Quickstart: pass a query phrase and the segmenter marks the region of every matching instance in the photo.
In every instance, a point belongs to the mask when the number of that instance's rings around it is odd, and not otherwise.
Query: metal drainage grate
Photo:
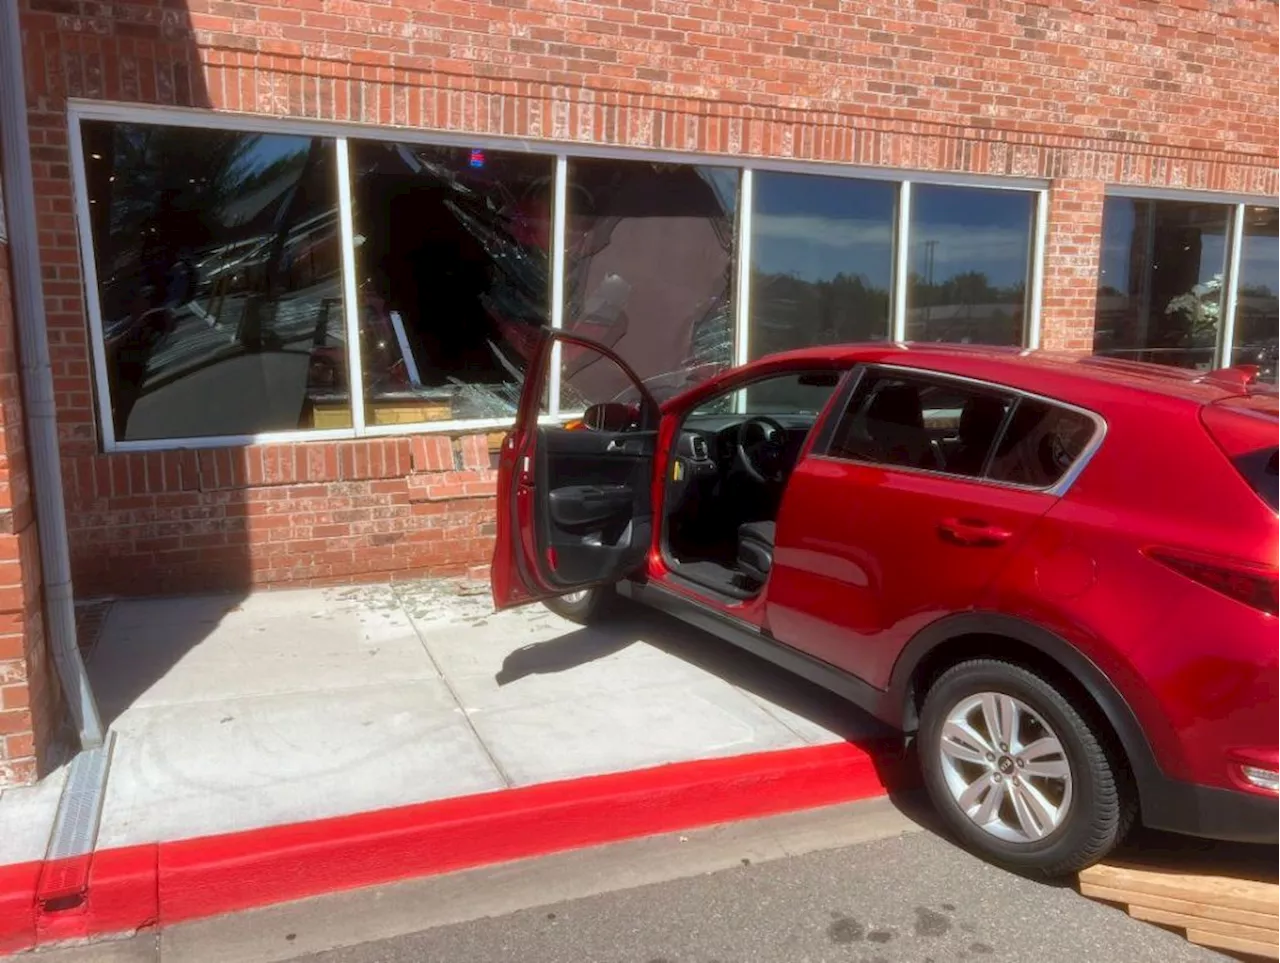
[[[115,734],[109,732],[102,746],[80,752],[71,763],[51,833],[36,897],[46,909],[53,910],[74,905],[87,889],[89,866],[96,843]]]

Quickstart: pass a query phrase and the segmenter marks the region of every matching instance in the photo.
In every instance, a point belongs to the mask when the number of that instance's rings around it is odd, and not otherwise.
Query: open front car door
[[[617,581],[643,565],[652,541],[654,519],[652,493],[659,409],[634,372],[610,350],[590,340],[547,329],[540,338],[526,374],[516,424],[503,443],[499,465],[496,540],[490,578],[495,606],[500,609]],[[560,423],[539,424],[551,392],[559,394]],[[559,377],[570,354],[574,361],[572,376]]]

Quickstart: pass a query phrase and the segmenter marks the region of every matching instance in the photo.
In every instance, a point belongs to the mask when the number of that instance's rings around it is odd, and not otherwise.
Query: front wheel
[[[1050,876],[1068,875],[1100,860],[1122,840],[1135,815],[1134,794],[1128,791],[1123,760],[1108,744],[1104,732],[1045,679],[1016,665],[994,660],[976,660],[953,666],[928,689],[921,714],[918,747],[926,787],[943,820],[969,849],[1012,870]]]
[[[599,620],[606,615],[617,596],[612,585],[583,589],[550,599],[544,600],[543,604],[552,612],[567,620],[577,624],[586,625]]]

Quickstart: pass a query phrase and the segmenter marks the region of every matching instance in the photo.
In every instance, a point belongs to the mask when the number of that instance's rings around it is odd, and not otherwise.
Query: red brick
[[[5,736],[17,733],[30,732],[32,725],[31,712],[29,708],[19,708],[10,710],[0,711],[0,736]]]
[[[0,710],[26,709],[30,707],[30,698],[28,686],[24,684],[0,685]]]

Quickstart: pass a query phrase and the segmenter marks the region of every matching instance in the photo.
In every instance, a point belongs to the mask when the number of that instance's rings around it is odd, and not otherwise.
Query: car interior
[[[665,507],[665,549],[674,571],[689,581],[733,599],[748,599],[760,591],[771,569],[776,519],[787,481],[811,430],[839,383],[842,372],[819,370],[773,377],[713,398],[692,411],[682,424],[668,474]]]

